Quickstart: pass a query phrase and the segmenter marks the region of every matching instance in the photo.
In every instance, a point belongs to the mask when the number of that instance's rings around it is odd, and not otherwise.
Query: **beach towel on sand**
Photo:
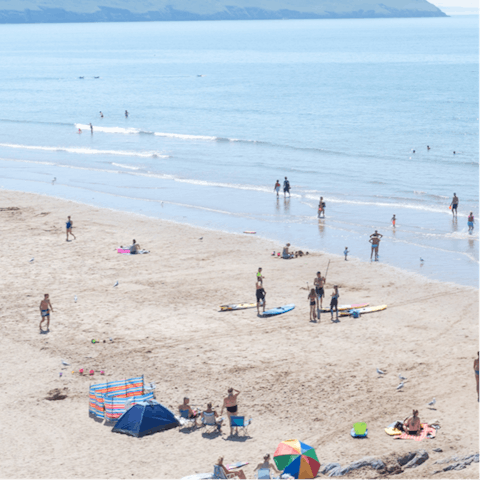
[[[117,251],[118,253],[127,255],[131,255],[130,250],[128,249],[122,248],[118,248]],[[147,254],[150,252],[145,250],[140,250],[135,254]]]
[[[436,435],[436,429],[432,427],[429,427],[428,424],[421,424],[421,433],[418,435],[411,435],[407,433],[403,433],[400,435],[395,437],[395,439],[409,439],[417,441],[421,441],[426,438],[434,438]]]

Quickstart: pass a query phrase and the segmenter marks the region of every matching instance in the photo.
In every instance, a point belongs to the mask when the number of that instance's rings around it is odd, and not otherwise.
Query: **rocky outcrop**
[[[415,0],[362,0],[345,4],[328,0],[319,0],[315,3],[304,0],[293,2],[286,0],[228,0],[208,3],[192,0],[155,0],[151,1],[139,0],[83,0],[77,3],[63,0],[7,0],[0,3],[0,23],[62,23],[87,22],[175,21],[210,20],[251,20],[274,19],[323,19],[356,18],[431,17],[447,16],[442,11],[425,0]]]
[[[321,471],[322,474],[326,474],[330,477],[344,476],[352,471],[367,467],[376,470],[384,470],[386,467],[383,461],[372,457],[367,457],[355,462],[354,462],[347,466],[342,468],[340,464],[336,463],[330,463],[326,465]]]
[[[461,470],[466,468],[472,463],[479,463],[479,454],[478,453],[474,454],[468,455],[461,457],[455,456],[434,462],[434,464],[444,464],[451,463],[451,464],[441,469],[434,472],[434,474],[439,473],[443,471],[457,470]]]

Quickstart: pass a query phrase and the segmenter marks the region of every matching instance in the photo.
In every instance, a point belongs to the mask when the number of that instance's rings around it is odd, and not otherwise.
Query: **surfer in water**
[[[91,122],[89,125],[90,126],[91,134],[93,134],[93,126]]]
[[[100,118],[104,118],[104,116],[101,110],[100,112]]]
[[[256,289],[257,309],[257,314],[260,315],[260,309],[259,311],[260,306],[260,302],[262,302],[263,310],[263,314],[265,311],[266,303],[265,299],[266,293],[263,287],[262,281],[258,280],[256,284]]]
[[[127,110],[125,110],[125,117],[128,118],[129,114]]]
[[[315,292],[317,296],[317,309],[322,308],[322,305],[324,293],[325,277],[322,277],[320,271],[318,271],[316,276],[314,280]],[[319,306],[320,303],[320,307]]]
[[[78,132],[76,133],[81,134],[82,132],[82,131],[79,127],[78,130]]]
[[[452,212],[452,216],[457,216],[457,209],[459,202],[459,200],[455,193],[454,192],[452,201],[450,205]]]
[[[468,232],[472,232],[474,228],[474,222],[475,224],[473,212],[470,212],[470,215],[468,217]]]
[[[274,187],[274,192],[276,192],[277,197],[279,197],[279,193],[281,185],[280,186],[279,180],[277,180]]]

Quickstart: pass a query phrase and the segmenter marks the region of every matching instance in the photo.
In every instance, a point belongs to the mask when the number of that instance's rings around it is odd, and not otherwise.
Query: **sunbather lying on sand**
[[[229,472],[225,466],[223,464],[224,457],[220,457],[217,462],[217,464],[223,471],[226,479],[227,478],[235,478],[246,479],[246,477],[242,469],[237,472]]]
[[[418,416],[418,410],[413,410],[413,415],[407,418],[404,422],[404,431],[412,435],[418,435],[420,432],[421,428],[421,424],[420,420]]]

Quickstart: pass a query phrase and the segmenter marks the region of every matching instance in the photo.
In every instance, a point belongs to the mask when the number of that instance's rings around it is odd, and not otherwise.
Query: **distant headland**
[[[0,23],[65,23],[90,22],[170,21],[235,20],[300,19],[380,18],[443,17],[448,16],[426,0],[355,0],[351,1],[333,0],[216,0],[207,2],[199,0],[26,0],[3,0],[0,4]]]

